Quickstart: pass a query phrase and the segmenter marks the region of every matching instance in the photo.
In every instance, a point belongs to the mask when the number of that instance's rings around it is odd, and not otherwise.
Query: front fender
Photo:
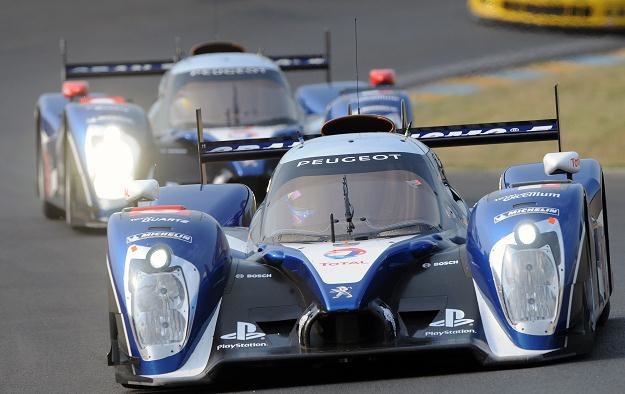
[[[477,288],[498,324],[517,347],[530,350],[551,350],[563,347],[566,339],[564,334],[570,325],[571,301],[571,290],[576,281],[580,265],[587,264],[588,259],[586,253],[582,253],[586,238],[586,213],[584,188],[579,184],[534,185],[507,189],[494,192],[481,199],[472,211],[469,223],[467,249],[471,262],[472,274]],[[535,250],[547,244],[556,266],[559,294],[557,298],[557,314],[549,329],[540,332],[536,331],[538,324],[513,324],[504,304],[503,290],[500,279],[504,264],[504,249],[512,246],[514,249]],[[537,242],[534,246],[523,246],[515,236],[515,230],[521,223],[533,223],[538,230],[541,243]],[[528,303],[536,299],[528,295]],[[517,263],[524,264],[524,260],[516,259]]]
[[[181,369],[200,342],[215,313],[224,291],[231,264],[230,250],[224,233],[217,221],[210,216],[197,211],[181,210],[174,212],[125,212],[112,215],[108,224],[108,250],[111,278],[111,287],[124,324],[130,357],[138,361],[135,367],[138,375],[157,375]],[[139,276],[177,272],[182,275],[188,308],[182,312],[187,326],[184,342],[166,354],[146,355],[146,347],[140,348],[141,344],[138,338],[134,309],[138,310],[137,303],[147,303],[153,298],[160,299],[157,293],[141,293],[144,298],[140,298],[136,282]],[[159,270],[152,269],[146,260],[148,251],[156,245],[165,245],[170,248],[172,255],[169,267]]]

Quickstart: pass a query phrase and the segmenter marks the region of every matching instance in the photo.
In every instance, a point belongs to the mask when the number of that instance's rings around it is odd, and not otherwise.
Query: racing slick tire
[[[65,176],[64,183],[65,187],[64,191],[65,207],[65,211],[64,216],[67,224],[74,229],[81,228],[85,226],[78,220],[76,215],[77,209],[80,205],[80,191],[81,189],[77,183],[79,181],[78,174],[76,167],[76,163],[69,146],[69,143],[66,139],[65,144]]]
[[[45,217],[51,220],[57,220],[63,218],[63,211],[47,201],[45,195],[46,185],[43,156],[41,144],[40,129],[40,118],[37,110],[36,119],[36,127],[37,131],[36,144],[36,177],[37,181],[36,188],[37,196],[42,200],[42,210]]]

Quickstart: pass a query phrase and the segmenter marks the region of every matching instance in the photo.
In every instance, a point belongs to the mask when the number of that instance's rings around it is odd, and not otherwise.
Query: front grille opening
[[[281,336],[288,337],[295,325],[296,321],[295,319],[290,319],[288,320],[272,321],[260,322],[256,322],[256,323],[264,334],[268,335],[277,335]]]
[[[435,318],[439,312],[437,309],[432,311],[415,311],[399,312],[400,317],[406,327],[408,336],[413,337],[418,331],[426,329],[432,322]]]
[[[319,317],[313,324],[310,335],[310,347],[336,347],[360,345],[368,345],[385,342],[384,323],[370,313],[333,313]]]

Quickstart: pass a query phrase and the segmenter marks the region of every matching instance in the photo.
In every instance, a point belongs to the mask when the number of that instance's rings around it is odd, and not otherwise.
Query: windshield
[[[190,73],[176,75],[168,102],[169,125],[173,128],[195,128],[195,110],[201,107],[204,127],[268,126],[296,122],[297,114],[287,82],[278,71],[261,68],[234,68],[220,70],[195,70]]]
[[[298,162],[285,163],[273,183],[268,200],[262,229],[263,239],[272,242],[318,242],[331,240],[332,228],[329,215],[333,215],[336,240],[363,239],[424,233],[439,230],[441,218],[436,194],[430,185],[429,173],[422,156],[404,153],[389,153],[387,154],[361,155],[317,158]]]

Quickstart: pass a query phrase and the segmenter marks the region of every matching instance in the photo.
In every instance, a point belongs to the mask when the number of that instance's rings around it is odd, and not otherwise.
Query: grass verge
[[[532,81],[522,81],[491,87],[473,95],[449,97],[414,107],[415,125],[423,126],[538,119],[555,117],[553,97],[553,85],[559,84],[560,99],[561,133],[563,150],[575,150],[584,158],[596,158],[605,167],[625,167],[625,64],[587,69],[582,68]],[[543,154],[557,150],[557,142],[540,142],[436,149],[446,167],[457,168],[502,168],[518,163],[542,161]]]

